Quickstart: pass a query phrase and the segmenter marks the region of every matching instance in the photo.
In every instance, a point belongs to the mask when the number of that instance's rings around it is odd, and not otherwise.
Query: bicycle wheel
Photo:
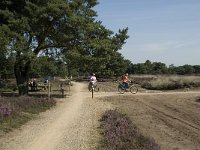
[[[125,90],[120,84],[118,87],[118,92],[121,92],[119,93],[124,94]]]
[[[91,93],[93,88],[93,91],[95,87],[94,86],[92,83],[89,83],[88,88],[88,89]]]
[[[92,87],[91,88],[90,86],[89,91],[92,92]]]
[[[99,91],[99,87],[97,86],[95,86],[94,89],[95,92],[98,92]]]
[[[88,85],[88,89],[91,93],[92,89],[92,84],[89,83]]]
[[[138,92],[138,88],[136,86],[132,86],[130,87],[130,91],[132,94],[136,94]]]
[[[94,91],[94,87],[92,86],[91,90],[92,94],[92,99],[93,97]]]

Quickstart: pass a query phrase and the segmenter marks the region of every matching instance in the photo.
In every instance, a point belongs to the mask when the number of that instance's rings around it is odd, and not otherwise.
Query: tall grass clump
[[[161,76],[153,80],[143,83],[142,86],[144,88],[152,90],[173,90],[178,89],[191,88],[195,88],[200,87],[200,78],[195,76]]]
[[[31,97],[26,96],[22,96],[20,97],[14,97],[16,98],[10,97],[0,97],[0,131],[6,132],[10,131],[14,128],[20,127],[23,124],[29,120],[34,117],[34,115],[46,110],[56,105],[55,100],[52,99]]]
[[[135,149],[150,150],[160,150],[160,146],[159,145],[155,143],[154,139],[146,137],[143,136],[129,118],[125,115],[120,113],[115,110],[109,110],[105,112],[100,120],[100,127],[102,132],[103,138],[100,144],[98,149],[103,150],[131,150]]]

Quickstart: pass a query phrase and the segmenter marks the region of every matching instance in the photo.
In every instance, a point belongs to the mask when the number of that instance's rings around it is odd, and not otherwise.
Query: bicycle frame
[[[127,89],[123,83],[120,83],[118,86],[118,92],[121,92],[119,93],[124,94],[125,91],[129,91],[133,94],[136,94],[138,92],[138,88],[133,84],[128,85],[128,87]]]
[[[127,86],[123,83],[121,83],[119,84],[120,88],[126,89],[129,89],[129,85],[128,88],[124,87]]]
[[[95,92],[98,92],[99,90],[96,83],[92,82],[90,82],[88,86],[88,90],[91,92],[93,86]]]

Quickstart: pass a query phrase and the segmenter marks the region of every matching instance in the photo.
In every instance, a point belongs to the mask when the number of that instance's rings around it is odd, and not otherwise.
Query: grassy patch
[[[135,149],[150,150],[160,150],[160,146],[159,145],[155,143],[154,139],[146,137],[141,134],[137,128],[127,116],[118,112],[115,110],[109,110],[105,112],[100,120],[100,127],[102,132],[103,138],[98,149],[101,150],[131,150]]]

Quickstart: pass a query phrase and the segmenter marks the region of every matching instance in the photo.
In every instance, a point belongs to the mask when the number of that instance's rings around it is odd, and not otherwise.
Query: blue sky
[[[187,64],[194,65],[200,65],[200,0],[99,0],[99,4],[95,8],[98,14],[97,20],[101,20],[103,25],[110,29],[116,33],[120,29],[128,27],[129,28],[128,35],[130,36],[126,43],[120,51],[125,58],[130,60],[134,63],[143,63],[147,60],[150,60],[152,62],[161,62],[167,65],[174,64],[175,66],[179,66]]]

